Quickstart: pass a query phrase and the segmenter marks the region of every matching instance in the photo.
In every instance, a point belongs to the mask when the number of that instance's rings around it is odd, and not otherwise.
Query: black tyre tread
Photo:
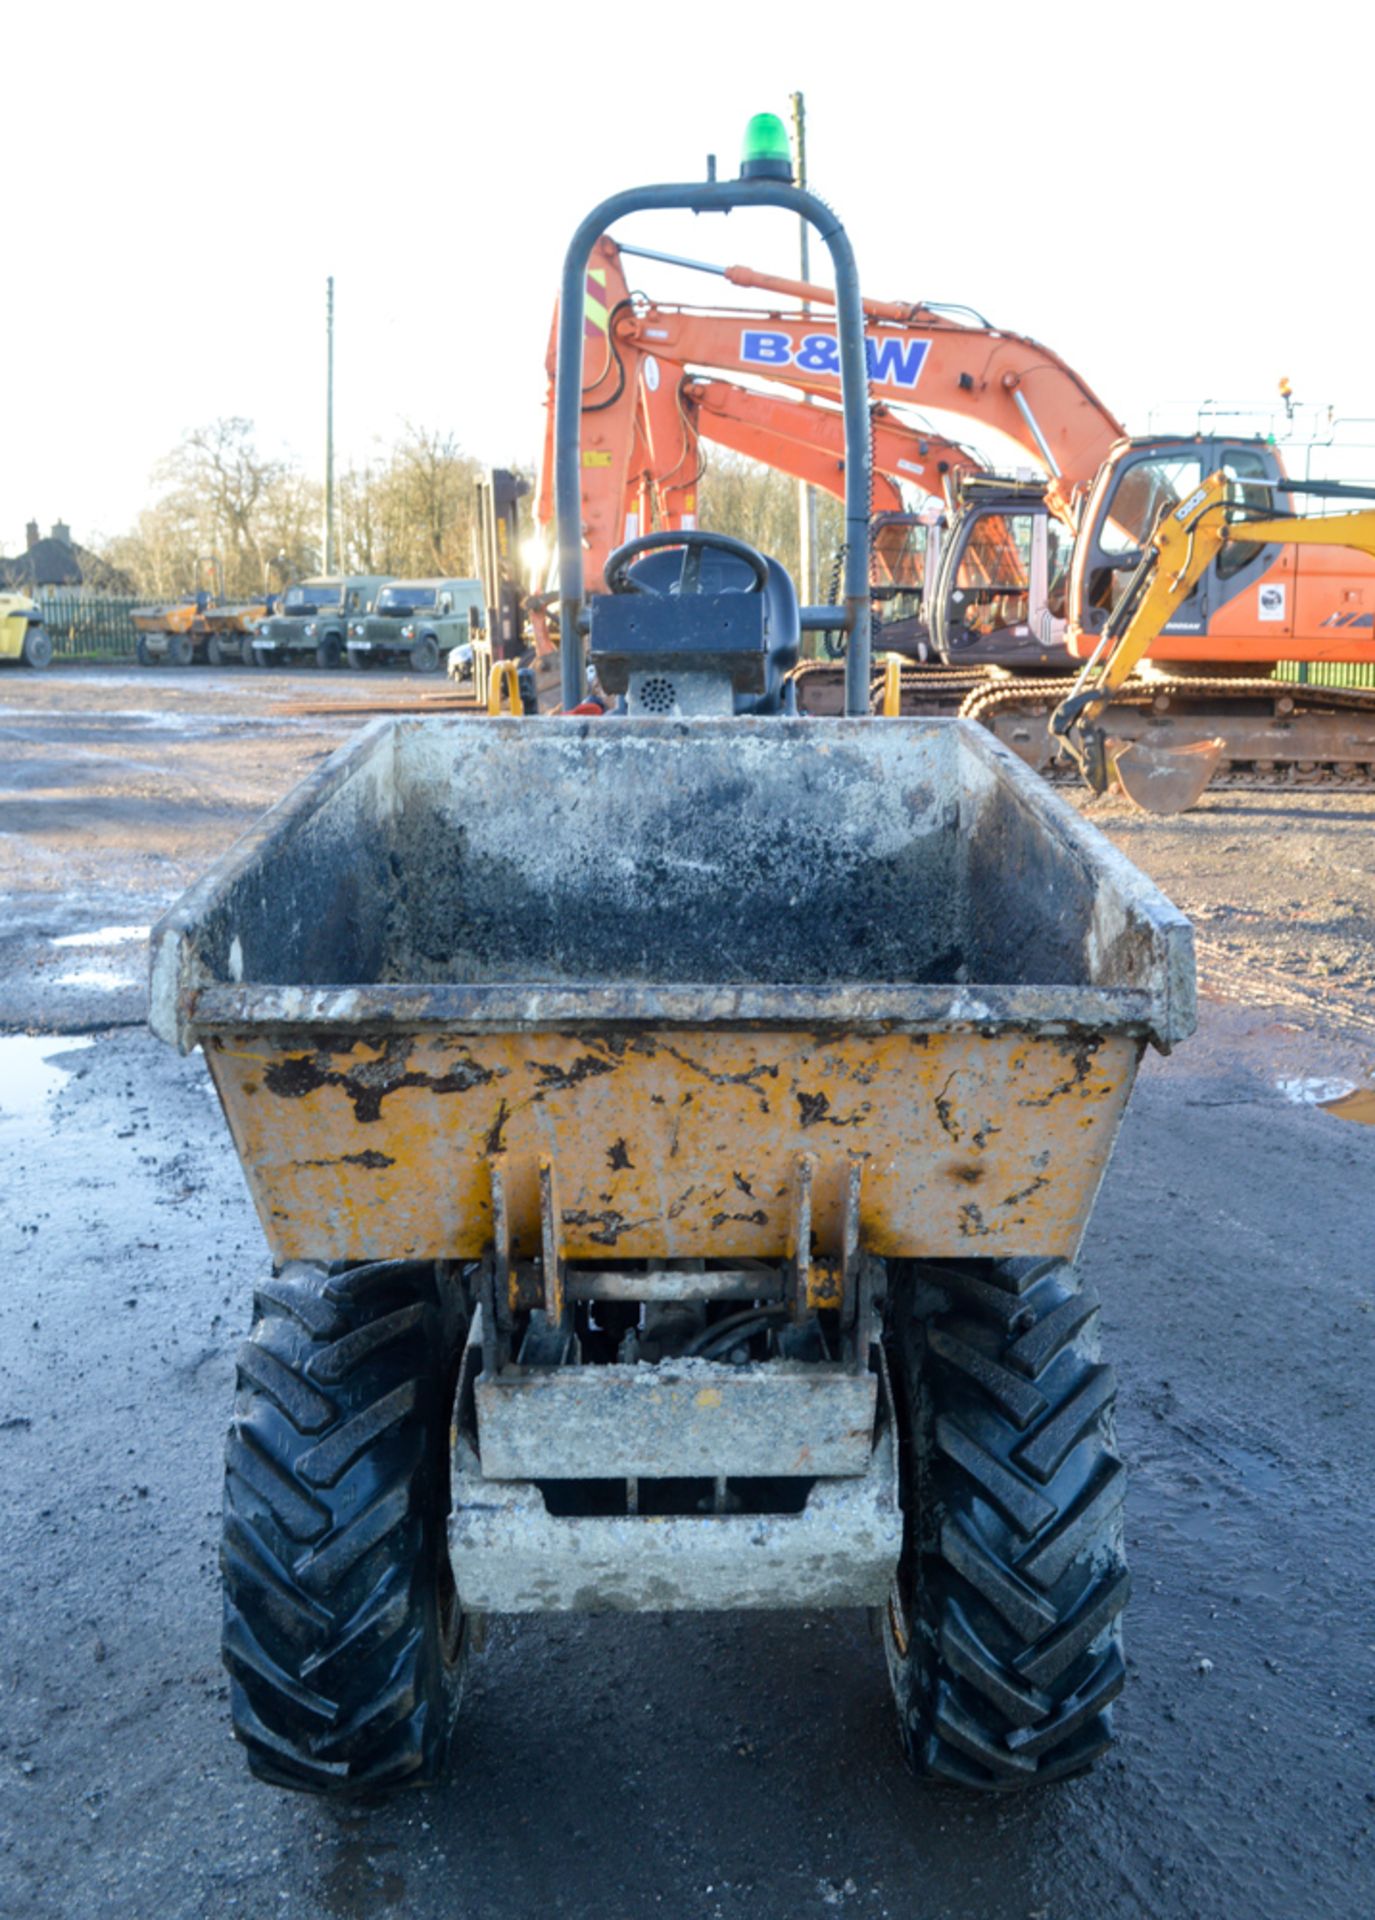
[[[322,1297],[319,1287],[292,1277],[296,1269],[287,1267],[271,1280],[260,1284],[255,1291],[254,1302],[255,1320],[262,1320],[276,1308],[293,1316],[308,1333],[314,1336],[322,1336],[337,1325],[337,1312],[332,1298]]]
[[[947,1520],[940,1534],[940,1551],[947,1564],[973,1586],[1023,1639],[1035,1643],[1037,1635],[1057,1626],[1059,1618],[1050,1603],[1032,1586],[1018,1578],[1013,1571],[1001,1565],[961,1522]]]
[[[917,1773],[986,1791],[1060,1779],[1084,1770],[1111,1740],[1109,1708],[1124,1684],[1119,1621],[1131,1587],[1120,1550],[1124,1471],[1113,1450],[1113,1371],[1097,1359],[1097,1299],[1061,1260],[1025,1260],[983,1266],[910,1264],[897,1277],[891,1356],[910,1452],[905,1479],[908,1514],[901,1612],[889,1618],[889,1657],[905,1750]]]
[[[240,1354],[236,1411],[228,1442],[222,1563],[225,1594],[224,1660],[231,1678],[232,1721],[256,1775],[277,1785],[336,1795],[367,1793],[438,1777],[443,1768],[458,1696],[462,1660],[444,1660],[434,1562],[443,1545],[442,1450],[446,1434],[442,1316],[432,1266],[385,1261],[351,1275],[295,1264],[256,1290],[254,1331]]]
[[[270,1397],[298,1430],[305,1433],[317,1433],[329,1424],[334,1415],[334,1405],[325,1395],[314,1390],[302,1377],[265,1349],[246,1341],[238,1358],[239,1377]]]
[[[1005,1354],[1006,1364],[1029,1378],[1035,1378],[1071,1343],[1099,1310],[1099,1300],[1095,1290],[1086,1286],[1077,1294],[1073,1294],[1014,1341]]]
[[[1015,1451],[1013,1458],[1043,1485],[1052,1479],[1083,1435],[1115,1400],[1115,1379],[1111,1367],[1101,1366],[1092,1369],[1075,1391],[1049,1419]]]
[[[308,1375],[313,1380],[329,1386],[339,1386],[361,1365],[391,1343],[409,1333],[421,1323],[427,1310],[421,1302],[384,1315],[323,1347],[309,1361]]]
[[[1020,1430],[1024,1430],[1048,1408],[1045,1398],[1027,1379],[994,1361],[944,1327],[936,1326],[928,1332],[928,1350],[960,1370],[992,1397]]]
[[[386,1544],[388,1554],[399,1553],[401,1547],[390,1539],[406,1524],[411,1512],[411,1500],[407,1487],[397,1487],[387,1492],[348,1523],[339,1527],[317,1552],[303,1554],[292,1569],[306,1591],[317,1596],[327,1596],[367,1556]]]
[[[1026,1549],[1018,1569],[1026,1577],[1044,1587],[1054,1585],[1075,1559],[1088,1549],[1121,1510],[1125,1489],[1126,1472],[1116,1460],[1107,1463],[1106,1467],[1052,1529]]]
[[[339,1423],[334,1431],[297,1459],[297,1471],[313,1488],[332,1488],[358,1459],[415,1410],[419,1398],[416,1381],[406,1381],[349,1419]]]

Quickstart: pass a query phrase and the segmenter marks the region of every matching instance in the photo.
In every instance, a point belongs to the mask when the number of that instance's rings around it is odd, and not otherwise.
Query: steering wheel
[[[715,552],[744,561],[754,576],[746,592],[763,593],[769,585],[768,561],[755,549],[734,537],[702,529],[665,530],[648,533],[623,544],[610,555],[602,573],[607,591],[614,594],[637,593],[666,598],[657,587],[631,577],[627,568],[646,553],[680,547],[685,551],[677,585],[679,594],[700,593],[703,554]]]

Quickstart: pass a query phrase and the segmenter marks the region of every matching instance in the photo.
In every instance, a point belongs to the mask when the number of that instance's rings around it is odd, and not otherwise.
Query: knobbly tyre
[[[781,127],[748,144],[741,180],[633,189],[600,204],[577,231],[564,265],[557,415],[564,709],[585,686],[584,636],[613,717],[381,720],[305,781],[183,899],[154,932],[151,1022],[169,1043],[203,1047],[274,1259],[244,1348],[227,1451],[223,1563],[233,1721],[255,1774],[283,1786],[347,1795],[436,1778],[446,1762],[474,1623],[487,1612],[865,1606],[881,1611],[902,1742],[916,1772],[991,1790],[1079,1772],[1103,1746],[1122,1675],[1122,1471],[1112,1439],[1113,1374],[1097,1355],[1097,1304],[1071,1266],[1146,1043],[1167,1050],[1193,1027],[1192,931],[1167,901],[992,737],[966,722],[869,718],[868,447],[859,281],[845,231],[822,203],[792,185]],[[803,609],[778,563],[715,533],[649,535],[611,557],[606,594],[583,600],[578,498],[584,268],[595,238],[632,211],[753,205],[804,215],[818,228],[835,265],[848,452],[845,717],[796,718],[787,677],[805,625],[836,625],[837,608]]]

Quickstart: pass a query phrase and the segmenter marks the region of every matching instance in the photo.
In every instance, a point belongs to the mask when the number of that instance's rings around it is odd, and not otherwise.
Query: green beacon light
[[[792,156],[787,132],[781,119],[773,113],[760,113],[751,117],[746,128],[742,148],[740,174],[742,180],[771,179],[791,182],[793,178]]]

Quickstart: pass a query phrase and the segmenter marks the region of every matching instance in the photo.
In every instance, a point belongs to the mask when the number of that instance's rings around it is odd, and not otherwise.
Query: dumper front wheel
[[[1108,1708],[1124,1683],[1119,1619],[1130,1586],[1122,1549],[1123,1468],[1113,1448],[1113,1372],[1097,1360],[1097,1300],[1065,1261],[907,1263],[897,1269],[890,1340],[893,1381],[902,1427],[905,1546],[886,1621],[887,1653],[904,1749],[917,1774],[990,1791],[1067,1777],[1086,1768],[1110,1741]]]
[[[42,671],[51,665],[54,650],[51,638],[41,624],[34,623],[29,625],[26,631],[21,650],[23,663],[33,669]]]
[[[432,1264],[379,1262],[337,1271],[295,1262],[257,1291],[253,1332],[239,1353],[237,1405],[227,1445],[222,1562],[225,1602],[223,1653],[230,1674],[233,1723],[256,1775],[277,1785],[333,1795],[352,1795],[434,1780],[444,1768],[461,1687],[466,1634],[447,1558],[449,1392],[457,1343]]]

